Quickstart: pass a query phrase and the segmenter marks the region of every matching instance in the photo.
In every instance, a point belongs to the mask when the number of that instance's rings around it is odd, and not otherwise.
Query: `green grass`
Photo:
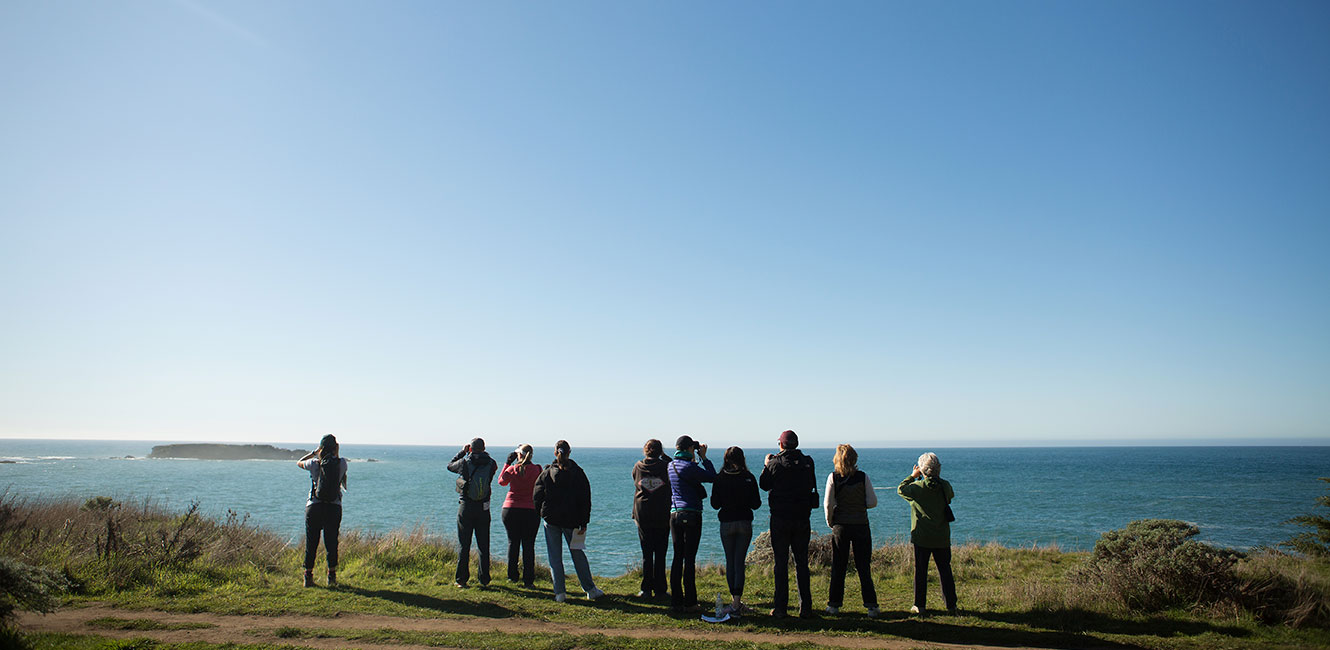
[[[76,586],[66,605],[105,603],[124,609],[231,614],[336,616],[355,613],[441,619],[478,617],[532,629],[530,621],[576,625],[588,633],[539,636],[537,647],[568,647],[616,637],[616,630],[638,629],[711,631],[719,629],[692,616],[673,615],[664,602],[643,602],[626,595],[637,592],[638,574],[598,578],[596,583],[610,595],[591,604],[574,592],[563,605],[553,601],[546,572],[533,590],[507,584],[502,563],[490,568],[498,580],[487,589],[452,587],[456,556],[451,544],[419,530],[390,535],[344,534],[338,589],[300,587],[301,553],[274,536],[237,518],[218,522],[161,513],[148,506],[126,506],[90,511],[69,503],[29,504],[11,501],[0,504],[0,554],[63,571]],[[1310,625],[1269,624],[1295,606],[1284,603],[1268,612],[1233,603],[1197,605],[1150,612],[1135,611],[1071,577],[1088,555],[1044,547],[1011,548],[994,545],[962,545],[952,549],[961,615],[914,618],[906,613],[912,601],[912,550],[896,543],[875,549],[872,568],[883,617],[874,621],[864,617],[856,575],[848,575],[842,613],[809,620],[748,617],[722,628],[750,632],[800,632],[847,637],[884,635],[918,642],[1060,647],[1223,648],[1330,647],[1330,631]],[[1279,595],[1293,594],[1308,608],[1303,622],[1325,620],[1323,609],[1330,600],[1330,565],[1285,556],[1255,555],[1238,568],[1250,583],[1280,585]],[[760,611],[770,607],[774,586],[769,563],[748,568],[745,601]],[[413,633],[380,630],[355,632],[397,642],[484,648],[462,632],[407,640]],[[722,568],[708,565],[698,567],[698,591],[703,604],[727,590]],[[826,605],[830,577],[826,566],[815,566],[812,581],[814,604],[819,611]],[[105,629],[167,629],[136,618],[105,618],[94,624]],[[633,640],[648,647],[690,648],[688,639]],[[278,638],[297,639],[309,634],[352,634],[291,628],[274,631]],[[107,527],[119,537],[115,552],[104,552]],[[930,604],[941,605],[935,577],[930,587]]]
[[[129,619],[107,616],[86,621],[88,626],[101,629],[124,630],[182,630],[215,628],[215,624],[203,622],[181,622],[165,623],[150,619],[143,618]]]

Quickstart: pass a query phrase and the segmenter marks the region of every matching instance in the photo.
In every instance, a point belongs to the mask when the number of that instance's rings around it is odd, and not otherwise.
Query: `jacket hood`
[[[667,461],[657,457],[645,458],[638,461],[635,466],[644,469],[651,469],[657,467],[661,467],[666,465]]]

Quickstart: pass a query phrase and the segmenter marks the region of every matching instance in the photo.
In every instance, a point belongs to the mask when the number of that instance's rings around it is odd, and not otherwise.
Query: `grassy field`
[[[502,565],[491,567],[497,580],[487,589],[452,587],[455,554],[450,544],[417,531],[386,535],[344,534],[339,589],[299,587],[301,553],[235,515],[222,522],[161,512],[147,504],[85,503],[26,503],[11,499],[0,505],[0,555],[61,572],[71,586],[61,605],[73,608],[102,602],[123,610],[277,616],[388,615],[407,619],[482,620],[513,626],[512,639],[499,632],[324,629],[316,624],[285,630],[278,641],[255,639],[255,647],[300,646],[301,639],[336,638],[363,643],[461,648],[582,648],[623,647],[616,635],[641,630],[801,635],[795,647],[817,648],[819,639],[899,639],[912,642],[1044,647],[1238,648],[1330,647],[1324,614],[1330,610],[1330,570],[1325,563],[1267,552],[1248,555],[1235,566],[1233,594],[1149,609],[1135,606],[1103,583],[1086,580],[1082,571],[1091,556],[1052,548],[1010,548],[993,545],[955,546],[953,558],[961,611],[956,615],[911,616],[913,558],[909,546],[889,545],[875,550],[872,566],[883,616],[876,620],[865,617],[855,575],[848,576],[842,613],[808,620],[751,616],[718,627],[669,610],[667,602],[636,600],[638,574],[596,578],[609,596],[591,603],[573,593],[566,603],[554,603],[546,575],[531,590],[507,583]],[[97,630],[157,630],[163,624],[128,614],[88,623],[87,635],[74,639],[38,634],[27,639],[32,647],[117,647],[132,640],[102,638]],[[782,647],[739,640],[664,637],[634,641],[635,647],[685,649]],[[769,561],[749,565],[745,601],[761,611],[770,607],[774,588]],[[817,610],[824,608],[830,580],[824,541],[815,545],[812,589]],[[698,586],[703,603],[726,591],[722,566],[699,567]],[[941,606],[936,580],[930,584],[930,604]],[[141,640],[144,648],[188,647]],[[534,635],[529,621],[553,626]]]

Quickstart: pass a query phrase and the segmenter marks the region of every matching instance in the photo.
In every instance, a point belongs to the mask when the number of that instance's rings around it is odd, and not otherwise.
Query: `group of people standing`
[[[769,536],[774,556],[775,593],[772,617],[789,615],[789,564],[793,556],[799,617],[814,616],[808,559],[812,512],[820,507],[832,532],[832,576],[826,612],[840,612],[849,557],[852,550],[867,616],[877,617],[879,609],[871,572],[872,538],[867,511],[878,504],[870,478],[857,468],[858,454],[850,444],[837,446],[833,466],[819,495],[813,459],[800,451],[797,433],[786,430],[778,436],[779,453],[766,455],[759,477],[749,471],[743,448],[726,448],[719,472],[707,456],[708,446],[682,435],[668,456],[659,440],[649,439],[631,473],[635,489],[632,509],[642,553],[642,576],[638,598],[651,599],[669,597],[672,611],[700,611],[696,587],[696,556],[701,543],[707,491],[703,484],[711,482],[710,507],[716,510],[731,600],[727,612],[736,616],[754,612],[743,600],[746,557],[753,538],[753,513],[762,506],[761,492],[768,492]],[[454,585],[465,589],[470,581],[470,549],[474,538],[479,555],[478,583],[488,585],[491,482],[497,475],[499,486],[508,486],[501,517],[508,537],[507,578],[534,588],[534,541],[542,521],[555,601],[566,600],[563,547],[566,543],[580,585],[590,601],[605,595],[594,583],[584,547],[591,514],[591,488],[585,472],[571,457],[571,447],[565,439],[556,442],[554,460],[544,468],[532,460],[534,449],[527,443],[510,452],[502,467],[487,453],[484,439],[477,438],[459,451],[446,468],[457,475],[459,550]],[[901,481],[896,492],[910,504],[915,569],[913,613],[925,611],[928,559],[932,557],[938,568],[946,609],[956,610],[956,592],[950,568],[950,502],[955,495],[950,483],[940,477],[940,461],[932,452],[921,455],[911,474]],[[312,485],[306,512],[307,535],[305,585],[310,586],[320,532],[327,548],[330,585],[335,584],[341,488],[346,486],[346,461],[337,457],[337,440],[326,435],[318,449],[297,463],[311,473]],[[670,545],[674,547],[667,580],[665,555]]]

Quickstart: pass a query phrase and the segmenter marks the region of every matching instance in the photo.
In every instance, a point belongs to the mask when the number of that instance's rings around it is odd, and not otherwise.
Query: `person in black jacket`
[[[554,461],[543,470],[537,479],[533,494],[534,505],[544,521],[544,531],[556,602],[565,602],[565,578],[562,548],[563,542],[567,541],[579,581],[590,601],[605,594],[595,586],[584,549],[586,531],[591,511],[591,489],[585,473],[570,457],[571,447],[567,441],[559,440],[556,444]]]
[[[722,469],[714,482],[711,504],[718,512],[721,540],[726,562],[726,576],[732,600],[729,610],[733,614],[751,613],[751,609],[741,602],[745,579],[745,559],[751,541],[753,512],[762,505],[757,481],[747,468],[744,452],[740,447],[732,446],[725,451]]]
[[[459,499],[457,527],[459,541],[458,562],[455,577],[455,586],[465,588],[469,580],[469,566],[471,541],[474,534],[479,557],[478,581],[485,587],[490,581],[490,557],[489,546],[491,482],[498,470],[497,464],[485,450],[485,440],[476,437],[469,445],[464,446],[447,466],[448,471],[460,474],[457,484]]]
[[[819,505],[813,460],[798,450],[798,437],[792,430],[783,431],[778,439],[781,450],[778,454],[766,456],[765,465],[759,479],[761,489],[769,492],[770,536],[775,562],[774,578],[775,584],[774,607],[771,611],[772,617],[781,618],[787,616],[788,600],[788,566],[790,552],[794,555],[797,586],[799,595],[799,617],[810,618],[815,616],[812,604],[808,560],[808,549],[811,530],[809,517],[811,510]]]
[[[667,595],[666,574],[666,554],[670,533],[670,518],[671,496],[668,477],[667,461],[663,456],[663,447],[661,441],[650,438],[643,447],[644,458],[634,465],[632,475],[635,487],[632,515],[637,524],[643,564],[643,574],[638,598],[663,597]]]

